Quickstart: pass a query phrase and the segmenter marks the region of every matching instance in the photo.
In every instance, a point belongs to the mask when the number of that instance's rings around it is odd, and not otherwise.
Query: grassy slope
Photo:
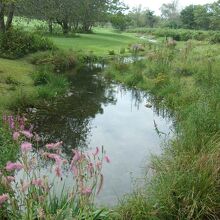
[[[58,47],[65,50],[69,50],[87,52],[92,52],[97,55],[104,55],[102,56],[108,55],[109,50],[113,50],[118,54],[120,50],[120,49],[124,48],[127,49],[129,44],[135,43],[140,40],[134,35],[136,34],[124,33],[117,33],[110,29],[99,28],[95,28],[93,34],[81,34],[77,35],[77,37],[70,38],[60,37],[51,37],[51,38]]]
[[[25,59],[14,60],[0,59],[0,95],[1,93],[0,100],[0,111],[3,111],[6,107],[12,103],[15,97],[19,94],[23,92],[29,93],[29,94],[33,92],[33,84],[32,80],[30,76],[34,69],[33,65],[29,64]]]
[[[63,50],[69,50],[73,51],[80,52],[92,53],[99,56],[104,56],[108,55],[108,52],[114,50],[116,54],[119,54],[121,48],[127,49],[129,44],[138,43],[136,42],[141,41],[137,38],[135,33],[129,33],[125,32],[121,33],[117,32],[110,28],[105,28],[95,27],[93,30],[94,34],[76,34],[76,36],[70,36],[64,37],[60,32],[60,35],[49,36],[58,47]],[[47,24],[44,22],[36,20],[32,20],[30,21],[23,18],[16,17],[14,24],[19,27],[22,27],[24,30],[35,31],[37,27],[45,27],[45,31],[47,31]],[[55,31],[61,31],[59,26],[54,26]],[[125,51],[128,53],[128,50]]]

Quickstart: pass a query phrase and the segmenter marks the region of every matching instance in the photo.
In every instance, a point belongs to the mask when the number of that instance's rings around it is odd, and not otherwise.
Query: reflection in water
[[[61,98],[55,102],[49,105],[44,106],[40,106],[36,114],[32,115],[32,121],[35,126],[36,131],[42,136],[44,137],[44,142],[56,141],[61,140],[65,141],[66,147],[66,153],[68,153],[68,149],[72,149],[73,147],[77,147],[82,148],[88,146],[88,135],[90,134],[91,126],[91,120],[95,118],[96,114],[102,114],[103,110],[102,105],[106,105],[110,103],[114,104],[116,101],[114,98],[114,93],[110,86],[100,77],[98,77],[93,73],[87,71],[89,70],[85,70],[79,74],[75,74],[70,76],[72,84],[71,89],[65,98]]]
[[[152,153],[157,154],[161,153],[159,137],[155,131],[155,123],[160,131],[168,134],[170,122],[155,114],[154,110],[145,107],[146,101],[149,98],[146,93],[136,90],[130,89],[114,83],[109,84],[101,77],[94,72],[88,70],[84,70],[77,74],[73,74],[70,76],[72,84],[71,89],[68,96],[61,98],[54,103],[47,106],[40,106],[35,114],[32,115],[32,120],[36,127],[37,131],[40,135],[45,137],[45,142],[61,140],[65,143],[65,154],[71,156],[71,147],[88,148],[93,148],[103,145],[111,159],[112,163],[108,164],[104,167],[104,175],[105,179],[103,191],[99,196],[97,202],[107,205],[112,205],[116,203],[118,198],[121,198],[124,194],[129,193],[132,189],[131,176],[135,178],[143,176],[142,168],[146,169],[146,165]],[[66,179],[67,186],[70,180]]]

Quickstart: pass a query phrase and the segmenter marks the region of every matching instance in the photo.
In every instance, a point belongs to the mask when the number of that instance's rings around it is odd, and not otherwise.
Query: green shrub
[[[39,35],[26,32],[15,29],[11,29],[13,30],[10,30],[5,33],[1,33],[0,36],[0,57],[9,58],[13,59],[16,58],[23,57],[24,55],[38,51],[48,50],[53,48],[54,47],[52,42],[48,39],[44,37]]]
[[[46,71],[42,70],[43,71],[38,71],[33,74],[34,85],[37,86],[44,85],[48,84],[50,80],[50,76],[51,74]]]
[[[108,53],[110,55],[115,55],[115,51],[113,50],[109,50]]]
[[[50,99],[60,95],[63,95],[67,90],[69,86],[68,80],[67,79],[64,75],[60,75],[53,73],[48,69],[46,68],[42,68],[33,74],[34,85],[37,86],[37,94],[38,98],[45,99]]]

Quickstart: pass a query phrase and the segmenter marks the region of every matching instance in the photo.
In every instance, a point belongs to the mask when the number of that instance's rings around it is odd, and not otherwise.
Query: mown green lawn
[[[77,34],[76,37],[68,37],[54,36],[49,38],[53,40],[53,41],[60,49],[69,50],[80,52],[93,53],[96,55],[105,56],[109,54],[109,51],[113,51],[113,49],[116,54],[119,54],[121,49],[126,49],[127,54],[128,52],[129,45],[139,42],[140,42],[140,40],[135,34],[129,33],[118,33],[114,31],[111,29],[99,28],[95,28],[93,34]]]

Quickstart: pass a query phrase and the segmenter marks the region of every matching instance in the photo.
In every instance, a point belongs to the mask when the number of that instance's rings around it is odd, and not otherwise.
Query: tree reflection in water
[[[68,95],[57,100],[49,105],[38,106],[36,113],[31,115],[31,121],[35,126],[36,131],[43,139],[44,143],[52,142],[60,140],[64,141],[65,145],[65,153],[70,154],[73,147],[83,148],[88,146],[90,130],[91,130],[91,120],[98,114],[103,114],[103,105],[112,104],[116,104],[115,93],[114,88],[101,77],[97,75],[97,71],[85,68],[74,74],[68,74],[71,81],[71,88]]]

